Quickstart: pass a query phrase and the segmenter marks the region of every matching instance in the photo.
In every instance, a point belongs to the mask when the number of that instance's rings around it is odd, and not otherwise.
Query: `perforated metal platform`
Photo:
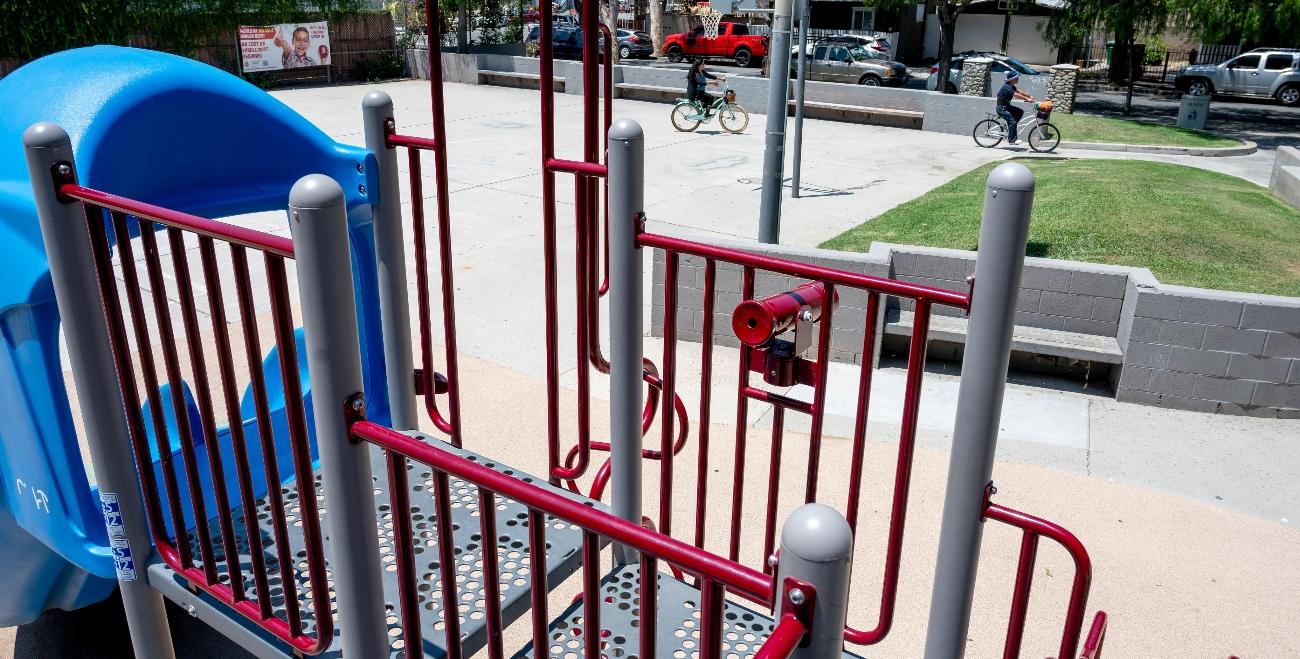
[[[600,611],[600,621],[603,635],[602,654],[603,659],[639,659],[639,567],[630,565],[617,568],[601,580],[601,591],[605,594]],[[668,574],[660,573],[658,581],[658,618],[656,648],[657,656],[678,659],[700,659],[700,591]],[[754,656],[775,627],[772,617],[727,600],[723,613],[723,644],[721,656],[736,659]],[[583,602],[577,601],[550,624],[550,656],[559,659],[582,659]],[[531,643],[514,655],[512,659],[526,659],[533,656]],[[843,657],[858,659],[857,655],[844,652]]]
[[[481,581],[483,572],[477,488],[452,477],[452,513],[462,637],[466,656],[475,653],[486,644],[486,621]],[[433,657],[445,656],[445,639],[440,592],[440,570],[434,513],[432,472],[425,465],[408,462],[413,531],[416,537],[416,563],[425,655]],[[503,622],[509,623],[528,611],[530,587],[526,507],[498,496],[497,501],[497,540]],[[386,616],[393,645],[392,657],[402,656],[393,536],[393,522],[388,501],[387,465],[380,448],[371,448],[374,489],[386,599]],[[548,517],[547,546],[548,585],[558,585],[579,567],[582,535],[576,526]],[[306,579],[306,558],[298,498],[293,482],[282,487],[291,548],[305,633],[313,633],[315,623],[310,610],[310,587]],[[280,578],[268,502],[259,498],[257,509],[273,607],[277,615],[284,615],[285,596]],[[453,447],[425,434],[407,433],[487,466],[592,506],[590,501],[482,456]],[[241,508],[234,512],[237,543],[246,591],[255,602],[256,588],[250,575],[251,561]],[[216,519],[210,521],[220,580],[228,581]],[[327,511],[319,474],[314,475],[323,534],[328,532]],[[233,617],[255,637],[267,642],[270,637],[242,616]],[[165,575],[176,583],[181,581],[166,567],[153,566],[151,580]],[[323,657],[339,657],[336,626],[336,641]],[[196,565],[200,560],[196,543],[190,543]],[[160,589],[174,600],[174,588]],[[289,655],[288,646],[271,641]]]

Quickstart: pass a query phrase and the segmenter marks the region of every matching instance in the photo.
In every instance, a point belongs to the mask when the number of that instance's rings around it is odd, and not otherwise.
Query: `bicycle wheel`
[[[987,148],[991,148],[997,146],[1003,139],[1005,135],[1005,131],[1001,122],[991,119],[987,119],[977,123],[973,131],[972,135],[977,145]]]
[[[1059,144],[1061,140],[1061,133],[1052,123],[1042,123],[1032,128],[1028,139],[1030,147],[1037,152],[1049,152],[1055,149]]]
[[[696,114],[696,110],[691,104],[681,103],[674,106],[671,113],[671,121],[677,131],[684,132],[693,132],[700,124],[701,120],[690,118]]]
[[[724,105],[719,111],[718,114],[719,121],[724,130],[734,134],[740,134],[747,128],[749,121],[749,116],[747,111],[739,104],[732,103]]]

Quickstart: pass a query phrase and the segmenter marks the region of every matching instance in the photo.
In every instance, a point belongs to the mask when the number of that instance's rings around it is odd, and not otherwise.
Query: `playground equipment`
[[[534,478],[463,447],[455,311],[440,58],[430,59],[433,138],[401,135],[388,97],[373,92],[362,102],[367,149],[339,146],[258,91],[195,63],[131,49],[94,48],[51,56],[13,74],[0,91],[36,97],[5,120],[24,123],[28,171],[10,172],[3,230],[17,235],[24,270],[5,284],[6,323],[29,312],[36,344],[9,343],[6,401],[30,410],[30,427],[60,423],[45,433],[4,426],[6,497],[18,525],[8,535],[58,554],[64,574],[88,573],[79,590],[51,588],[49,571],[27,574],[27,613],[96,601],[118,581],[139,657],[171,656],[159,592],[259,656],[505,656],[509,629],[518,623],[530,640],[519,656],[832,656],[883,640],[893,626],[929,316],[940,305],[973,315],[967,353],[984,355],[968,377],[983,389],[959,402],[976,467],[949,478],[957,541],[978,547],[980,521],[992,518],[1024,533],[1004,656],[1018,656],[1039,537],[1048,536],[1069,550],[1077,569],[1057,656],[1077,656],[1091,572],[1087,552],[1064,528],[991,502],[987,478],[1009,345],[1010,306],[1021,268],[1032,187],[1014,165],[994,173],[981,239],[978,296],[852,273],[647,232],[643,222],[643,135],[633,121],[611,122],[610,67],[600,113],[595,2],[584,5],[584,137],[581,160],[558,158],[554,143],[549,7],[544,2],[540,46],[547,379],[547,474]],[[915,312],[876,624],[865,630],[847,625],[851,551],[860,519],[874,327],[886,295],[902,298]],[[575,176],[577,432],[567,453],[560,423],[558,256],[555,175]],[[831,336],[836,316],[861,312],[867,323],[850,462],[822,465]],[[724,466],[710,450],[711,389],[718,278],[735,273],[741,281],[736,433]],[[687,259],[703,262],[700,399],[692,437],[678,364],[679,276]],[[643,249],[664,253],[664,351],[656,366],[643,350],[643,270]],[[412,355],[397,149],[408,150],[420,355]],[[58,325],[62,321],[96,480],[88,486],[59,376]],[[173,113],[207,119],[199,157],[178,168],[160,153]],[[773,420],[766,480],[745,477],[749,406],[769,405]],[[438,275],[428,266],[420,153],[432,152],[437,186]],[[39,518],[10,482],[37,465],[61,496],[34,500],[68,509],[67,516]],[[781,469],[787,412],[810,418],[805,480]],[[292,239],[203,218],[286,206]],[[591,423],[593,369],[610,375],[610,439],[598,442]],[[676,458],[690,439],[697,445],[692,506],[680,505]],[[232,146],[260,140],[294,156],[235,168]],[[643,511],[642,460],[658,461],[656,519]],[[730,467],[730,506],[709,509],[710,473]],[[554,616],[547,595],[580,570],[580,595]],[[843,509],[819,501],[818,483],[845,478],[850,490]],[[749,501],[763,502],[763,534],[741,532]],[[774,364],[799,393],[752,384]],[[1097,656],[1106,619],[1099,613],[1084,644],[1084,656]],[[599,340],[601,295],[609,297],[609,360]],[[941,630],[965,641],[966,623],[958,605]],[[442,304],[442,360],[433,345],[435,290]],[[418,396],[439,437],[418,432]],[[777,529],[782,498],[804,501]],[[252,280],[264,272],[270,299],[261,305]],[[658,423],[659,448],[642,447],[643,436]],[[39,93],[36,82],[70,100],[57,103]],[[601,225],[607,226],[604,277],[600,267]],[[276,347],[264,357],[261,336],[270,331]],[[686,512],[694,522],[682,533],[673,522]],[[119,166],[124,156],[158,171]],[[45,257],[37,247],[33,216],[38,216]],[[597,468],[591,454],[612,454]],[[941,596],[960,606],[961,592]]]

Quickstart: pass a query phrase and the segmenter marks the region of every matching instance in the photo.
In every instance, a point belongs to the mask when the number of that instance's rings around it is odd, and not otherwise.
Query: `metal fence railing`
[[[1162,83],[1170,83],[1182,68],[1195,64],[1218,64],[1235,56],[1240,51],[1240,46],[1221,46],[1203,45],[1199,49],[1177,50],[1138,44],[1133,47],[1132,54],[1135,80]],[[1108,79],[1111,75],[1111,69],[1116,59],[1114,51],[1115,46],[1110,44],[1094,44],[1087,46],[1075,46],[1062,49],[1061,63],[1071,63],[1080,67],[1080,77],[1087,79]]]

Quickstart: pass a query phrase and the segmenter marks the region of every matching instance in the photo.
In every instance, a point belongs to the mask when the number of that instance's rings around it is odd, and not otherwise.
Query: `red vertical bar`
[[[825,414],[826,384],[829,370],[829,352],[832,340],[832,327],[835,305],[832,301],[836,299],[835,285],[830,282],[823,282],[825,288],[824,299],[828,301],[822,308],[820,321],[819,342],[817,350],[817,362],[816,383],[814,387],[812,407],[812,425],[810,434],[807,483],[805,502],[810,503],[816,500],[820,461],[822,433]]]
[[[167,232],[180,300],[197,401],[208,459],[217,510],[225,563],[229,574],[233,600],[237,602],[245,599],[239,559],[220,448],[213,411],[212,399],[195,303],[192,283],[190,279],[183,234],[179,229],[169,228]],[[210,571],[215,574],[215,560]],[[215,578],[209,581],[209,585],[216,582]]]
[[[885,571],[881,597],[880,617],[877,627],[867,634],[875,642],[886,635],[891,627],[896,597],[915,441],[930,317],[930,301],[917,299],[915,306],[914,325],[910,342],[899,450],[892,501],[890,525],[887,542]]]
[[[241,321],[245,342],[245,353],[250,379],[249,385],[253,398],[258,442],[261,448],[264,470],[267,486],[267,505],[273,511],[280,510],[281,514],[271,516],[274,541],[278,549],[288,547],[287,526],[283,516],[284,504],[275,445],[275,440],[261,360],[261,349],[246,252],[242,246],[231,245],[231,254]],[[265,574],[259,581],[258,602],[263,619],[273,617],[270,590],[262,590],[262,584],[267,581]],[[276,557],[282,566],[286,556]]]
[[[658,571],[656,557],[646,552],[641,552],[640,563],[639,596],[638,604],[639,610],[639,657],[656,657]]]
[[[478,491],[481,542],[483,550],[482,555],[485,612],[487,628],[487,644],[488,656],[492,659],[501,659],[503,655],[503,622],[501,613],[500,582],[498,558],[496,515],[496,503],[494,495],[490,490],[480,487]]]
[[[324,553],[319,524],[315,486],[298,364],[297,349],[283,257],[265,253],[265,260],[282,384],[284,392],[286,422],[295,474],[295,487],[298,495],[308,568],[308,579],[312,591],[313,609],[317,616],[317,626],[329,631],[331,618],[328,606],[328,587],[323,564]],[[297,613],[297,572],[290,562],[287,574],[283,562],[281,566],[282,586],[285,590],[286,606],[291,618]]]
[[[701,581],[701,617],[700,621],[701,635],[701,651],[700,658],[705,659],[720,659],[723,640],[723,620],[724,590],[713,578],[703,577]]]
[[[575,478],[583,474],[588,466],[590,455],[590,371],[587,358],[592,329],[589,320],[591,309],[589,301],[590,287],[588,254],[589,250],[588,234],[590,227],[588,212],[590,208],[587,197],[587,178],[575,175],[575,277],[576,299],[575,309],[576,335],[577,439],[578,450],[575,465],[571,468],[562,468],[560,474],[567,478]]]
[[[437,517],[436,529],[438,542],[440,584],[443,598],[442,604],[446,647],[448,659],[461,659],[463,655],[460,627],[460,602],[456,578],[456,563],[452,516],[451,509],[449,477],[445,472],[435,470],[435,505]]]
[[[112,216],[121,266],[125,283],[124,289],[130,311],[134,336],[144,382],[145,392],[150,408],[156,448],[158,452],[175,542],[177,557],[183,569],[190,569],[193,564],[192,554],[189,550],[187,527],[182,509],[173,456],[168,438],[153,356],[152,342],[148,331],[140,285],[125,215],[114,212]],[[147,451],[137,456],[138,471],[152,470]],[[86,205],[88,221],[93,225],[102,220],[97,209]],[[116,290],[116,281],[108,285],[101,284],[101,294]],[[125,348],[119,356],[119,363],[130,360],[129,348]],[[155,531],[155,538],[166,537],[165,526],[160,524]],[[152,224],[141,221],[140,231],[152,231]],[[108,264],[108,255],[104,254],[104,262]]]
[[[742,343],[740,350],[737,398],[737,414],[735,451],[733,479],[729,559],[733,561],[738,561],[740,543],[740,529],[743,504],[743,496],[748,400],[745,392],[749,385],[749,364],[752,348]],[[746,266],[743,273],[742,301],[752,299],[754,290],[754,268]]]
[[[1014,659],[1019,658],[1036,558],[1038,543],[1038,535],[1026,529],[1022,535],[1019,558],[1006,639],[1003,655],[1004,659]]]
[[[546,529],[544,513],[530,507],[528,512],[530,589],[532,638],[535,659],[549,659],[549,627],[547,571],[546,566]]]
[[[205,504],[200,482],[196,455],[182,388],[182,380],[167,296],[153,224],[141,222],[141,232],[149,288],[152,295],[154,313],[158,327],[165,368],[170,387],[172,408],[176,419],[183,466],[188,487],[189,498],[194,519],[195,535],[203,565],[204,577],[209,585],[216,583],[217,575]],[[178,549],[184,554],[190,551],[189,546],[178,542]],[[177,277],[188,276],[188,273],[175,273]]]
[[[560,480],[555,471],[560,467],[558,355],[558,313],[557,304],[555,174],[545,165],[554,155],[554,82],[552,5],[546,1],[538,4],[540,12],[539,39],[539,67],[542,183],[544,289],[547,404],[548,482],[557,486]]]
[[[716,263],[713,259],[706,259],[704,272],[702,345],[701,356],[700,417],[699,415],[696,507],[695,526],[695,546],[704,548],[707,511],[707,491],[711,404],[711,381],[715,295]]]
[[[238,481],[239,492],[255,585],[259,594],[268,592],[261,534],[255,509],[256,504],[245,438],[242,415],[233,364],[233,356],[229,338],[224,301],[216,259],[213,238],[204,236],[199,239],[200,253],[209,300],[222,393],[227,414],[229,430]],[[237,584],[238,599],[246,599],[240,563],[236,561],[228,561],[232,585]]]
[[[776,532],[776,517],[780,483],[783,428],[785,408],[774,404],[773,411],[771,442],[771,457],[769,463],[768,486],[764,537],[763,570],[765,574],[771,574],[772,566],[765,558],[773,555]]]
[[[584,617],[583,621],[584,655],[588,659],[601,659],[602,632],[600,618],[600,603],[602,599],[600,591],[600,547],[599,536],[589,531],[583,530],[582,559],[583,601]]]
[[[855,536],[860,504],[862,475],[864,467],[864,456],[874,357],[874,351],[880,295],[873,291],[868,295],[858,390],[852,454],[846,515],[851,530]]]
[[[415,149],[407,148],[412,201],[412,226],[414,247],[416,254],[417,306],[419,319],[421,372],[421,379],[417,386],[424,399],[426,412],[435,426],[442,432],[452,435],[452,426],[442,415],[438,408],[435,387],[435,373],[432,356],[431,306],[428,279],[427,253],[420,158],[420,152]]]
[[[389,484],[389,497],[393,522],[393,535],[403,642],[403,655],[408,659],[423,658],[423,644],[420,625],[419,602],[417,587],[417,575],[414,565],[414,535],[411,526],[411,516],[407,459],[391,451],[385,451]]]
[[[437,146],[434,150],[437,211],[438,216],[443,299],[444,347],[447,366],[449,430],[452,445],[461,447],[461,435],[458,358],[455,324],[454,289],[450,228],[451,222],[449,181],[446,150],[447,140],[445,116],[444,84],[441,72],[441,55],[430,47],[430,90],[434,139]],[[440,19],[438,3],[426,2],[426,25],[435,27],[429,29],[431,40],[436,33],[440,44]],[[432,389],[433,372],[426,369],[425,375]]]
[[[113,351],[117,377],[123,400],[137,471],[143,486],[145,507],[153,537],[157,538],[164,535],[164,526],[159,503],[157,486],[153,472],[144,424],[126,330],[118,297],[105,224],[100,210],[85,205],[92,250],[103,309],[109,331],[110,346]],[[129,256],[129,250],[124,253],[124,258]]]
[[[665,251],[665,280],[663,334],[663,364],[661,379],[661,423],[659,515],[658,531],[671,537],[673,485],[673,470],[674,412],[676,373],[676,350],[679,256],[675,251]]]

